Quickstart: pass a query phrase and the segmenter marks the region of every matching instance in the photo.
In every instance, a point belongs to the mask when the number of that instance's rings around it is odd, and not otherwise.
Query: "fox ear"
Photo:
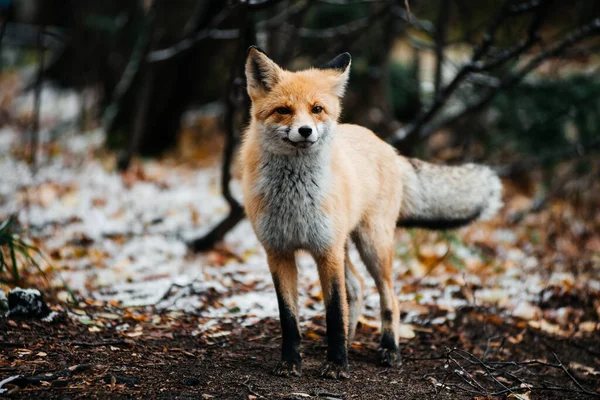
[[[337,73],[333,85],[333,90],[336,95],[341,98],[344,94],[349,78],[350,72],[351,58],[350,54],[346,52],[339,55],[323,66],[318,69],[320,69],[333,71]]]
[[[250,96],[263,95],[270,91],[275,86],[279,80],[281,71],[281,68],[273,61],[261,50],[257,46],[252,46],[248,49],[245,67],[245,71],[247,83],[247,89]]]

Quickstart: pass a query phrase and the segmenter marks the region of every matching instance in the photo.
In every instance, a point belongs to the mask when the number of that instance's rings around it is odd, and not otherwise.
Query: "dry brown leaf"
[[[520,394],[512,393],[507,396],[507,398],[512,398],[520,400],[531,400],[531,396],[530,398],[531,392],[525,392],[527,393]]]
[[[413,339],[416,335],[413,326],[409,324],[400,324],[398,335],[400,338],[407,339]]]

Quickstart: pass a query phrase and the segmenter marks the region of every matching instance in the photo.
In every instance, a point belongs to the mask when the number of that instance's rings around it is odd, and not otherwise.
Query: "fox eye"
[[[321,113],[323,109],[322,107],[317,105],[318,106],[314,106],[311,111],[313,112],[311,113],[317,114]]]
[[[276,109],[276,111],[277,113],[283,115],[291,114],[291,110],[288,108],[284,107],[280,107]]]

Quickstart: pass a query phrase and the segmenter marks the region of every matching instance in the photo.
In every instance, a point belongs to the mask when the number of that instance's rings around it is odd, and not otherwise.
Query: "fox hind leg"
[[[358,321],[359,318],[362,312],[362,307],[364,296],[364,283],[362,277],[359,275],[351,261],[346,250],[345,263],[345,269],[346,287],[348,307],[348,346],[352,343],[355,333]]]
[[[396,367],[401,365],[401,360],[398,342],[399,328],[399,308],[393,285],[392,263],[394,254],[394,247],[393,238],[394,226],[383,221],[365,221],[354,231],[353,238],[363,261],[376,284],[380,297],[382,328],[382,337],[379,352],[380,362],[383,366]]]

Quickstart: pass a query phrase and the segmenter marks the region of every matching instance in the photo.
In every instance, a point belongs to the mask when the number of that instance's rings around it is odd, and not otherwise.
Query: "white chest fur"
[[[292,251],[301,249],[313,252],[321,252],[325,250],[331,245],[333,232],[331,219],[323,211],[323,202],[331,181],[331,169],[328,154],[319,153],[291,156],[270,155],[264,159],[261,165],[260,177],[254,189],[263,199],[265,205],[263,213],[259,216],[256,226],[257,234],[264,246],[279,251]]]

